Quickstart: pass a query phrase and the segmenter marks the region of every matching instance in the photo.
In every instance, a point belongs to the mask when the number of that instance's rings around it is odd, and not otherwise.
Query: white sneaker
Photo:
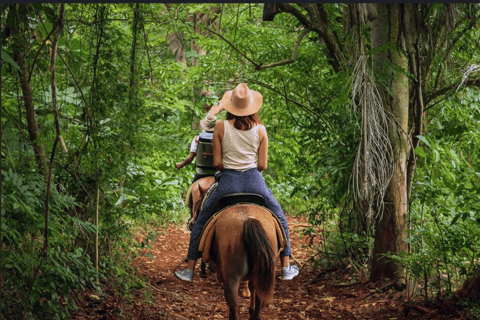
[[[282,274],[281,279],[284,280],[290,280],[292,279],[299,274],[299,270],[297,266],[293,265],[291,265],[287,268],[288,267],[282,267]]]
[[[174,272],[175,276],[180,279],[185,281],[192,282],[193,280],[193,271],[186,268],[186,269]]]

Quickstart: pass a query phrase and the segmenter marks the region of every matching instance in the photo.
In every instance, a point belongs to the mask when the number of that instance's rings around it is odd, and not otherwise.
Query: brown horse
[[[187,193],[186,198],[186,202],[190,210],[190,219],[188,223],[189,227],[195,221],[198,215],[202,201],[206,193],[210,187],[215,181],[215,178],[212,176],[207,176],[196,181],[192,184]]]
[[[206,194],[211,185],[215,182],[215,178],[212,176],[208,176],[200,179],[196,181],[192,184],[187,192],[186,199],[186,203],[190,210],[190,218],[187,224],[187,228],[191,230],[201,208],[201,205]],[[206,277],[206,265],[202,259],[200,277]]]
[[[279,227],[271,212],[259,205],[247,203],[240,203],[225,208],[212,219],[212,223],[205,229],[198,250],[203,251],[202,260],[209,263],[217,273],[218,278],[223,284],[225,297],[229,310],[229,319],[240,319],[238,300],[238,290],[242,280],[249,280],[248,286],[251,293],[251,297],[249,311],[251,320],[261,319],[261,311],[273,296],[275,281],[275,263],[283,246],[283,238]]]
[[[204,202],[204,199],[208,190],[215,181],[214,177],[204,177],[194,182],[187,193],[187,203],[190,209],[190,219],[188,222],[187,227],[191,230],[194,222],[198,216]],[[251,295],[248,285],[248,281],[243,281],[240,291],[240,295],[244,298],[249,298]],[[207,276],[206,269],[206,264],[202,258],[200,269],[200,277],[204,278]]]

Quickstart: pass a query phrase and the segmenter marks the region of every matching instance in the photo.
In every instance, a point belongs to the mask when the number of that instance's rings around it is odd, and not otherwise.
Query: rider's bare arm
[[[260,125],[258,130],[260,141],[258,152],[258,161],[257,166],[259,171],[263,171],[267,168],[268,158],[268,136],[265,127],[262,125]]]
[[[191,151],[187,157],[186,157],[184,161],[177,163],[176,163],[175,167],[178,169],[180,169],[185,166],[188,165],[192,162],[196,155],[196,153],[192,152]]]
[[[219,171],[223,171],[224,170],[223,161],[222,146],[221,142],[223,138],[224,134],[224,125],[222,121],[220,121],[216,123],[212,141],[213,155],[213,163],[215,168]]]
[[[224,109],[222,105],[220,104],[222,103],[218,103],[217,105],[212,106],[210,110],[209,109],[209,113],[214,114],[212,115],[216,115]]]

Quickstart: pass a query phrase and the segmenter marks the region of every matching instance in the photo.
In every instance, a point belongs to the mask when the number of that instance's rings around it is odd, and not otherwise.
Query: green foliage
[[[480,235],[480,189],[478,183],[480,175],[478,125],[480,118],[478,97],[470,89],[460,98],[449,98],[439,113],[429,126],[431,131],[429,137],[419,136],[421,143],[414,151],[419,156],[415,200],[412,204],[411,221],[412,226],[407,241],[411,248],[411,254],[389,255],[403,265],[414,280],[429,284],[435,290],[441,290],[451,293],[467,277],[473,276],[479,267],[478,253],[480,249],[478,239]]]
[[[57,145],[52,174],[52,192],[49,203],[48,238],[48,254],[39,256],[43,246],[46,190],[45,177],[39,174],[29,136],[17,66],[10,53],[17,44],[28,47],[25,64],[31,66],[36,62],[31,79],[39,134],[37,142],[43,146],[48,159],[56,136],[55,122],[51,108],[52,98],[49,69],[51,42],[42,43],[54,26],[58,5],[52,4],[19,5],[20,18],[33,14],[35,23],[16,19],[17,14],[13,5],[2,12],[2,46],[2,141],[2,265],[3,291],[10,294],[2,300],[2,315],[20,319],[25,308],[27,319],[64,319],[76,304],[72,299],[71,292],[97,285],[92,281],[98,276],[102,283],[118,284],[125,294],[142,283],[134,275],[129,265],[136,252],[154,239],[154,233],[138,243],[132,239],[131,225],[154,220],[164,223],[180,221],[183,202],[180,188],[186,188],[190,180],[178,175],[173,162],[184,154],[188,128],[178,129],[179,123],[190,123],[192,114],[203,115],[192,109],[192,92],[185,89],[182,66],[171,62],[171,52],[150,50],[155,62],[153,70],[149,68],[142,46],[137,57],[138,81],[150,71],[156,82],[138,86],[134,105],[129,105],[130,55],[124,53],[133,41],[130,27],[132,8],[124,4],[66,4],[66,23],[59,42],[56,66],[56,99],[61,117],[59,123],[69,153],[63,153]],[[98,275],[93,265],[95,250],[95,191],[98,184],[100,190],[99,205],[99,245],[100,267]],[[152,46],[165,44],[165,39],[152,32]],[[26,32],[8,38],[4,30],[16,30],[17,26]],[[159,5],[148,11],[145,4],[143,14],[156,16]],[[99,23],[84,23],[96,19]]]
[[[82,248],[75,247],[74,240],[82,232],[93,232],[97,229],[87,222],[65,213],[74,208],[76,204],[72,197],[58,192],[52,187],[49,216],[49,247],[44,256],[37,255],[44,249],[43,234],[45,204],[44,202],[46,187],[43,177],[35,173],[27,172],[16,172],[11,167],[7,170],[2,170],[2,244],[4,248],[2,252],[2,267],[3,287],[2,308],[8,318],[19,318],[25,308],[27,318],[39,318],[62,319],[68,316],[68,311],[77,308],[71,297],[73,290],[82,290],[93,281],[96,273],[89,257]]]
[[[43,147],[48,165],[57,133],[52,107],[50,56],[53,38],[47,39],[56,22],[60,4],[2,4],[2,275],[7,298],[2,299],[2,316],[20,318],[26,306],[28,319],[66,318],[75,305],[73,291],[91,287],[99,291],[104,283],[114,286],[120,295],[130,295],[131,289],[143,287],[130,264],[139,249],[147,248],[155,239],[154,227],[184,221],[188,213],[183,198],[196,170],[193,164],[178,171],[174,164],[187,157],[191,139],[200,132],[197,122],[205,116],[206,106],[216,103],[227,89],[242,81],[263,94],[264,104],[259,114],[267,129],[269,140],[269,162],[264,178],[285,211],[293,215],[307,216],[312,227],[323,226],[323,251],[331,253],[315,261],[323,267],[348,259],[351,264],[365,272],[372,241],[370,228],[360,228],[351,203],[350,176],[360,137],[359,115],[349,109],[349,79],[353,63],[334,71],[323,45],[314,31],[308,32],[298,47],[295,62],[259,71],[239,51],[258,64],[265,65],[290,58],[302,25],[293,15],[281,13],[271,22],[262,22],[263,4],[224,4],[219,15],[212,14],[208,3],[140,4],[139,19],[134,21],[135,4],[66,4],[64,28],[60,36],[56,64],[56,98],[60,115],[59,126],[69,152],[65,154],[57,144],[53,165],[48,225],[48,254],[40,255],[44,243],[46,184],[32,145],[36,143]],[[476,90],[461,90],[428,111],[428,128],[414,152],[419,156],[411,206],[409,242],[412,253],[398,258],[414,278],[429,277],[431,286],[453,289],[458,281],[478,269],[479,173],[479,96]],[[342,20],[345,6],[326,3],[323,7],[330,18],[326,27],[344,48],[351,48],[356,35],[346,33]],[[27,66],[38,131],[37,141],[31,141],[19,71],[21,62]],[[448,58],[461,66],[477,54],[468,46],[479,38],[477,31],[465,33]],[[186,63],[176,62],[171,41],[174,37],[184,46]],[[447,7],[435,3],[425,19],[443,19]],[[99,231],[99,273],[93,267],[95,250],[94,235]],[[432,63],[443,68],[449,79],[456,77],[439,55]],[[208,14],[214,23],[207,25],[191,16],[193,12]],[[367,54],[394,49],[393,45],[371,51],[366,40]],[[207,30],[204,26],[223,35],[235,48]],[[389,75],[400,71],[397,66],[386,64]],[[359,32],[367,38],[370,30],[367,25]],[[459,19],[458,25],[463,28],[469,19]],[[198,95],[200,89],[210,91],[212,95]],[[299,4],[293,4],[302,14],[307,12]],[[138,26],[137,39],[133,38],[134,23]],[[22,62],[15,53],[20,50],[24,55]],[[432,81],[427,81],[425,89],[432,90]],[[94,225],[98,206],[99,226]],[[433,55],[432,48],[425,48],[426,55]],[[133,43],[137,53],[131,61]],[[193,45],[200,47],[206,54],[199,53]],[[459,36],[461,28],[452,33]],[[98,275],[100,287],[94,281]]]

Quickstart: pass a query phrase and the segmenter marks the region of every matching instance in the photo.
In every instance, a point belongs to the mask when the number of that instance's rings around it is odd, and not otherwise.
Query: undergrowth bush
[[[2,276],[3,280],[2,313],[6,318],[17,319],[25,313],[27,319],[41,318],[56,319],[65,319],[68,315],[68,311],[76,307],[70,296],[73,290],[81,290],[92,283],[95,278],[96,272],[89,256],[82,248],[75,246],[75,240],[81,232],[92,233],[97,229],[92,225],[66,213],[77,205],[72,197],[58,192],[55,187],[51,189],[48,226],[49,238],[48,250],[39,256],[44,247],[44,224],[46,184],[42,175],[30,172],[17,172],[11,168],[1,171],[2,179]]]

